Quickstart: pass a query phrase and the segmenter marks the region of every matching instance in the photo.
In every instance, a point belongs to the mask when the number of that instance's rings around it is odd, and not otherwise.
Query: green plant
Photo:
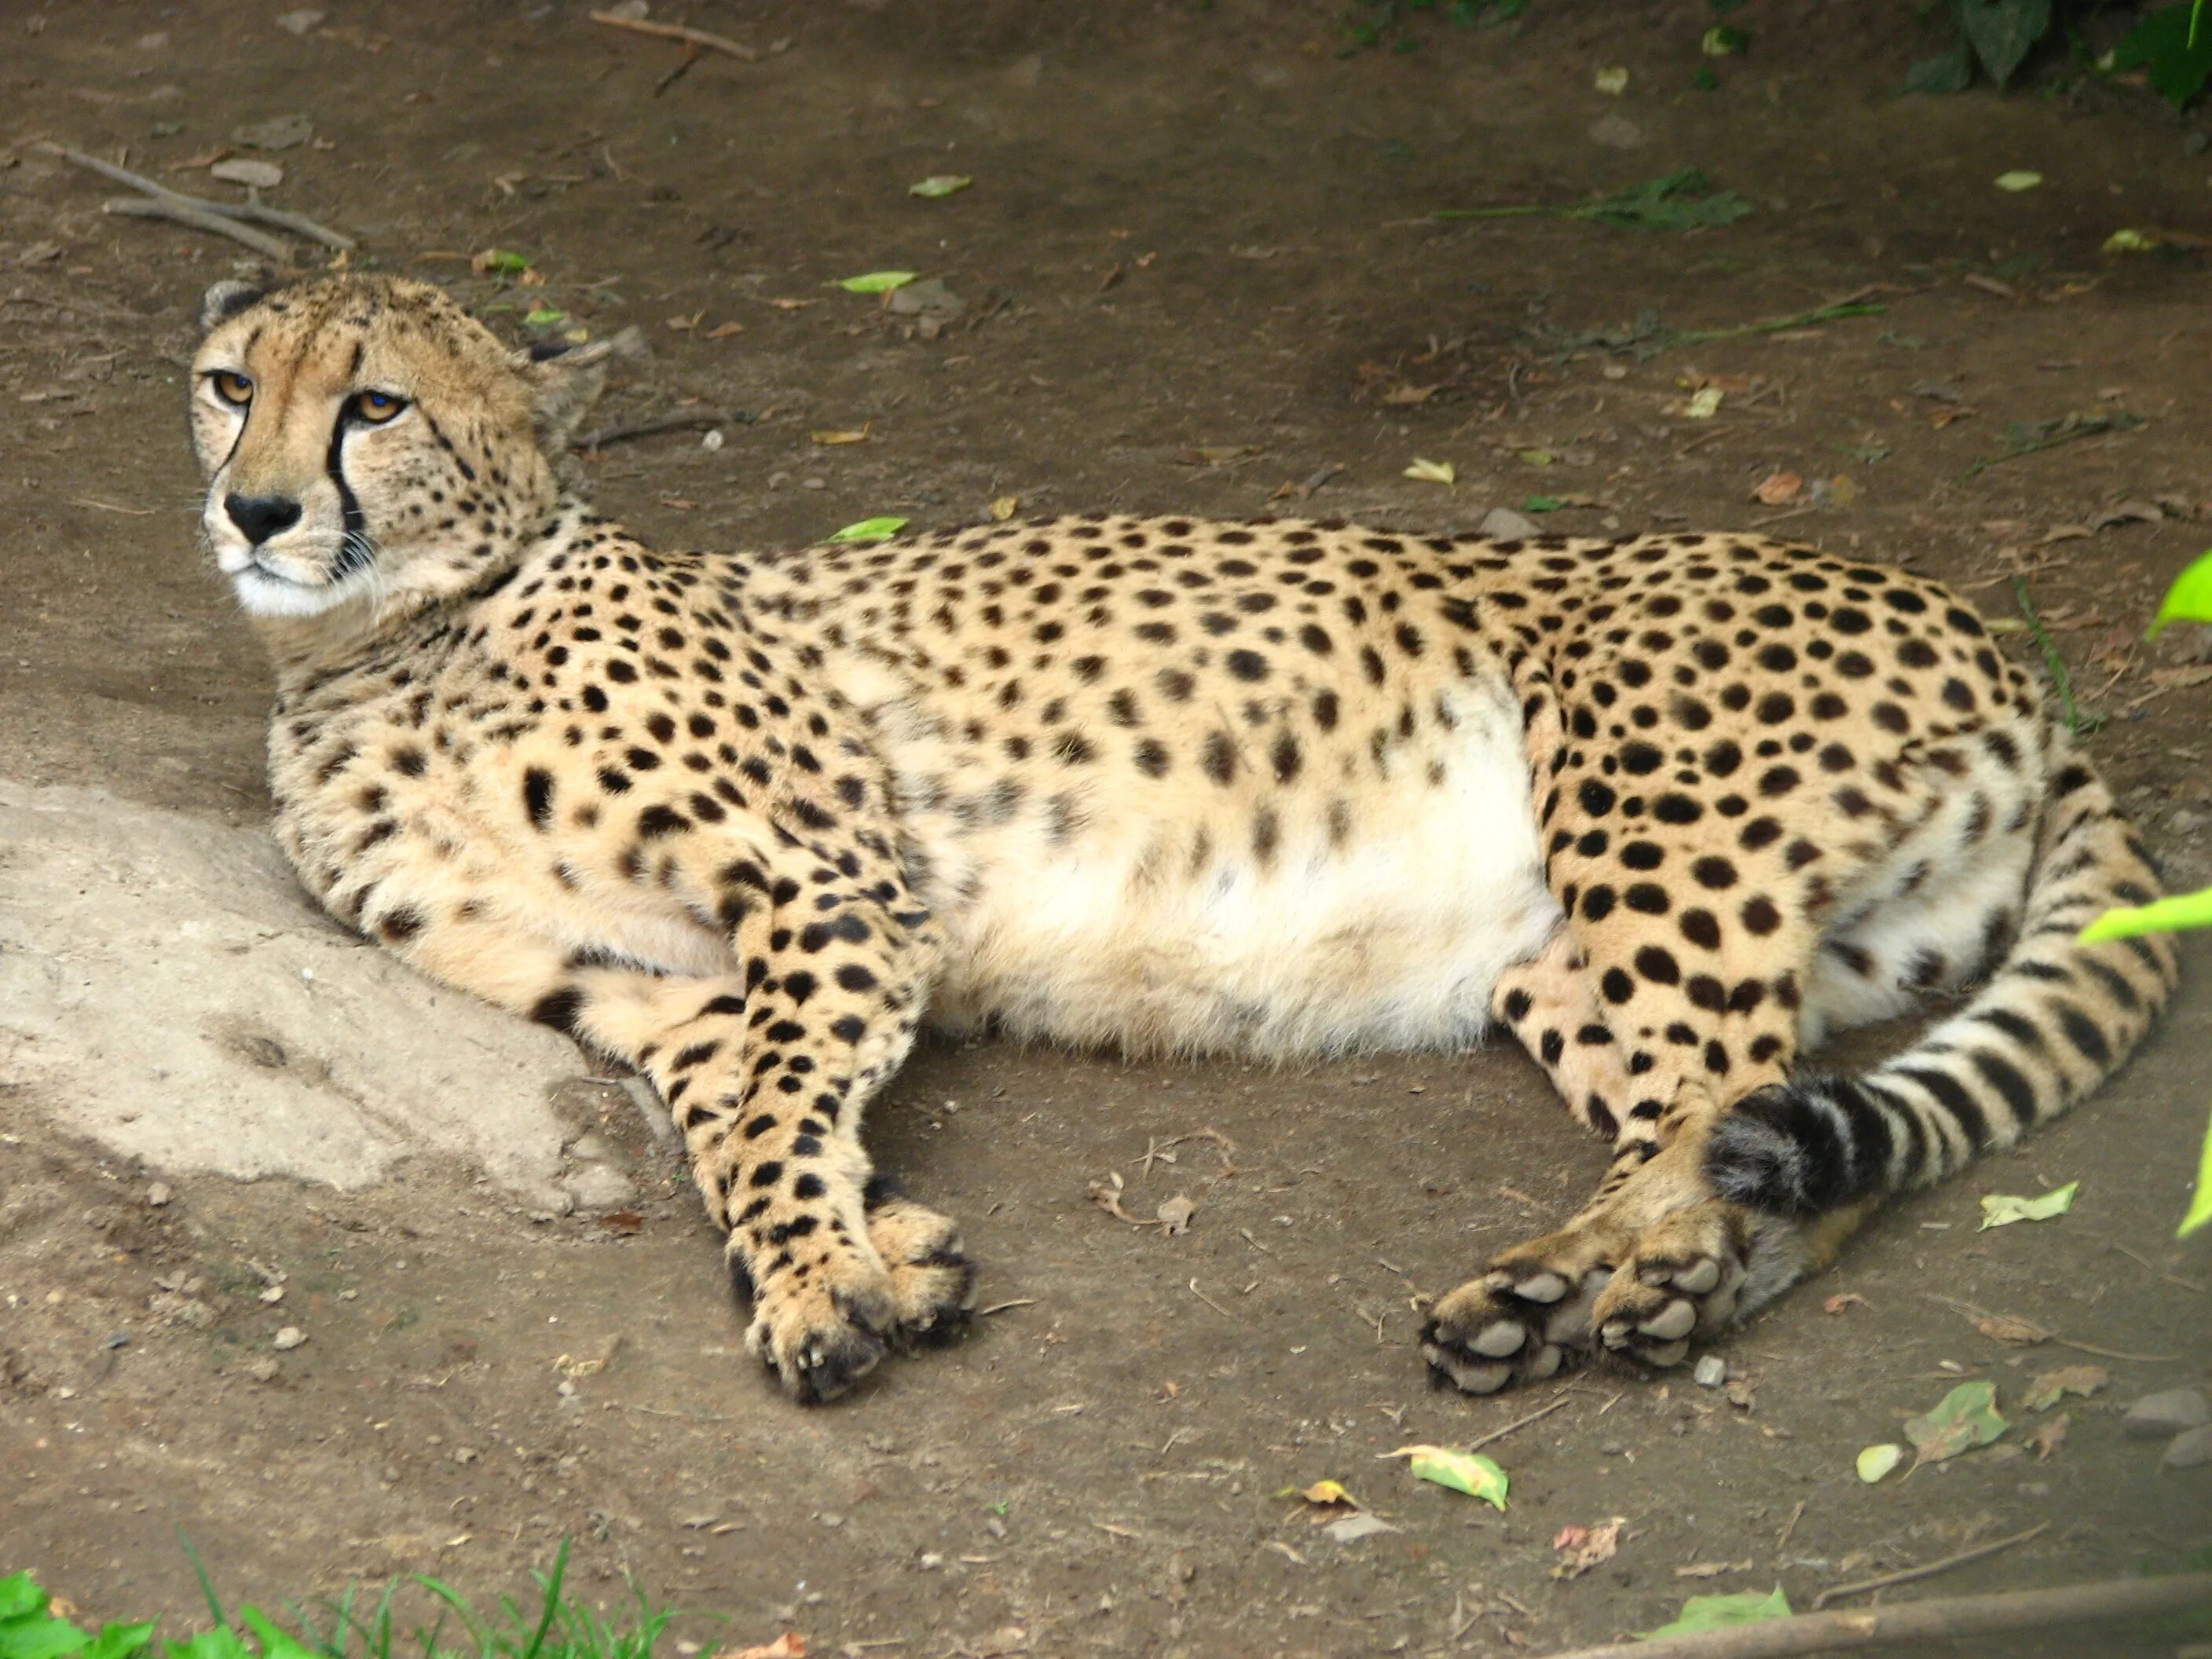
[[[322,1617],[295,1607],[295,1635],[249,1603],[238,1607],[235,1624],[224,1609],[198,1555],[186,1547],[214,1620],[212,1627],[160,1644],[164,1659],[395,1659],[395,1654],[411,1651],[419,1659],[653,1659],[653,1649],[678,1612],[653,1607],[640,1589],[634,1615],[614,1624],[562,1593],[569,1547],[564,1540],[550,1573],[532,1574],[538,1593],[525,1605],[502,1595],[495,1614],[483,1614],[445,1582],[421,1574],[408,1581],[431,1598],[439,1611],[434,1623],[402,1638],[392,1610],[400,1583],[387,1587],[371,1608],[357,1609],[356,1589],[322,1605]],[[140,1659],[153,1644],[155,1624],[107,1624],[90,1636],[53,1612],[51,1598],[27,1572],[0,1579],[0,1659]],[[447,1641],[448,1625],[457,1621],[466,1640]]]
[[[1913,64],[1905,81],[1907,92],[1946,93],[1964,90],[1982,73],[2001,87],[2007,85],[2035,46],[2054,33],[2073,33],[2068,11],[2087,9],[2084,3],[2070,7],[2062,0],[1946,0],[1955,26],[1952,44],[1942,53]],[[2152,86],[2179,109],[2190,103],[2212,78],[2212,0],[2177,0],[2143,16],[2131,33],[2097,66],[2114,72],[2144,70]]]
[[[2085,943],[2098,943],[2155,933],[2212,926],[2212,886],[2191,893],[2165,897],[2148,905],[2109,909],[2088,926],[2081,936]],[[2212,623],[2212,550],[2208,550],[2183,572],[2169,590],[2148,634],[2153,637],[2176,620]],[[2212,1222],[2212,1127],[2208,1128],[2191,1205],[2179,1228],[2184,1237]]]

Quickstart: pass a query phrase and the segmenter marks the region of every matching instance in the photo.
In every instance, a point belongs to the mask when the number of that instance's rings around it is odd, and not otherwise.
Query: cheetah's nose
[[[234,492],[225,495],[223,505],[228,516],[252,544],[257,546],[298,522],[301,514],[301,502],[292,498],[276,495],[248,498]]]

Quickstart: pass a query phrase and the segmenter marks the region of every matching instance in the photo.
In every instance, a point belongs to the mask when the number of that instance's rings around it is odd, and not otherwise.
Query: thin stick
[[[571,447],[582,452],[598,449],[610,444],[672,431],[748,423],[750,418],[741,412],[710,410],[699,410],[664,415],[602,428],[575,439]]]
[[[2051,1523],[2048,1520],[2016,1534],[1969,1549],[1929,1564],[1830,1588],[1817,1594],[1812,1604],[1812,1610],[1818,1613],[1836,1599],[1923,1579],[2001,1552],[2033,1539],[2048,1529]]]
[[[1188,1282],[1188,1287],[1195,1297],[1221,1316],[1233,1320],[1236,1316],[1228,1310],[1214,1300],[1200,1289],[1196,1279],[1193,1278]]]
[[[312,239],[336,250],[349,251],[358,246],[354,239],[301,216],[268,206],[255,195],[241,204],[187,195],[100,158],[51,141],[41,141],[36,149],[139,191],[157,201],[165,201],[225,219],[271,225]],[[143,210],[122,210],[110,204],[107,212],[132,211],[138,216],[175,216],[146,215]]]
[[[181,199],[158,197],[114,198],[103,204],[103,211],[109,215],[158,219],[228,238],[276,260],[288,262],[293,252],[290,244]]]
[[[2212,1572],[2148,1579],[2107,1581],[2056,1589],[1942,1598],[1852,1610],[1809,1614],[1725,1627],[1696,1634],[1602,1644],[1554,1653],[1549,1659],[1780,1659],[1911,1641],[1944,1640],[2022,1628],[2116,1621],[2202,1607],[2212,1598]]]
[[[749,63],[758,61],[757,51],[727,38],[682,25],[665,24],[622,16],[603,10],[593,10],[588,13],[591,21],[650,36],[679,41],[724,53]]]
[[[1565,1407],[1570,1401],[1569,1397],[1563,1397],[1505,1425],[1478,1437],[1469,1443],[1466,1449],[1472,1451],[1501,1439]]]
[[[987,1318],[1006,1311],[1036,1305],[1036,1298],[1018,1298],[1001,1302],[979,1309],[975,1316],[979,1318]]]
[[[1778,1554],[1787,1546],[1808,1506],[1808,1499],[1800,1498],[1778,1538],[1775,1547]]]

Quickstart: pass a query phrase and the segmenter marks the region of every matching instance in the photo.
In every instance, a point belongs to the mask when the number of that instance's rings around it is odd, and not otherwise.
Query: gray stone
[[[2161,1459],[2162,1467],[2175,1469],[2191,1468],[2212,1464],[2212,1424],[2191,1428],[2175,1437],[2168,1445]]]
[[[1533,537],[1540,533],[1538,526],[1527,517],[1509,508],[1498,507],[1490,510],[1478,526],[1479,534],[1500,539],[1520,539]]]
[[[1636,123],[1620,114],[1608,114],[1593,124],[1588,130],[1588,136],[1594,142],[1604,147],[1621,150],[1641,149],[1646,143],[1645,134]]]
[[[1717,1355],[1709,1354],[1699,1358],[1693,1368],[1692,1380],[1698,1386],[1708,1389],[1719,1388],[1726,1379],[1727,1367],[1725,1360]]]
[[[2128,1437],[2140,1439],[2161,1439],[2212,1423],[2212,1408],[2202,1390],[2182,1387],[2140,1398],[2129,1407],[2123,1419],[2123,1431]]]

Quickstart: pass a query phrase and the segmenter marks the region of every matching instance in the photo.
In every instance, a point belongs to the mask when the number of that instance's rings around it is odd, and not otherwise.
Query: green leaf
[[[163,1644],[168,1659],[255,1659],[252,1651],[236,1632],[226,1626],[219,1626],[196,1634],[185,1640],[170,1640]]]
[[[2212,1126],[2208,1126],[2208,1133],[2203,1150],[2191,1205],[2179,1229],[2177,1237],[2186,1237],[2212,1222]]]
[[[1526,513],[1543,514],[1559,510],[1568,504],[1564,498],[1540,495],[1531,495],[1524,500],[1521,510]]]
[[[975,181],[970,176],[942,174],[926,178],[909,186],[908,193],[916,197],[933,199],[945,198],[969,188]]]
[[[261,1646],[261,1659],[319,1659],[318,1656],[294,1637],[276,1626],[252,1604],[242,1604],[239,1610],[239,1617],[252,1631]]]
[[[566,320],[566,313],[561,310],[551,307],[539,306],[529,312],[523,319],[525,326],[543,327],[555,325]]]
[[[83,1650],[82,1659],[131,1659],[148,1645],[156,1627],[154,1621],[140,1624],[108,1623]]]
[[[1686,1602],[1680,1615],[1669,1624],[1645,1633],[1646,1639],[1699,1633],[1721,1628],[1792,1617],[1792,1612],[1783,1589],[1778,1586],[1765,1595],[1753,1591],[1725,1595],[1692,1596]]]
[[[1962,33],[1990,75],[2000,86],[2005,85],[2038,41],[2049,31],[2051,20],[2051,0],[1958,0]]]
[[[518,275],[531,269],[527,257],[515,252],[494,248],[477,255],[474,263],[487,273],[495,272],[506,275]]]
[[[1388,1455],[1409,1457],[1409,1470],[1415,1477],[1488,1502],[1502,1512],[1507,1506],[1509,1478],[1500,1466],[1486,1455],[1425,1444],[1401,1448]]]
[[[2212,73],[2212,27],[2192,27],[2192,0],[2183,0],[2152,14],[2122,41],[2112,55],[2112,67],[2119,71],[2146,68],[2150,83],[2178,109],[2184,107],[2202,91]]]
[[[1707,31],[1701,41],[1701,50],[1705,56],[1717,58],[1737,54],[1745,51],[1749,43],[1749,37],[1744,31],[1729,25],[1717,25]]]
[[[2023,1221],[2043,1221],[2070,1212],[2080,1182],[2075,1181],[2033,1200],[2009,1194],[1990,1194],[1980,1199],[1984,1217],[1978,1231]]]
[[[0,1624],[43,1613],[47,1607],[49,1599],[46,1592],[27,1572],[19,1572],[0,1580]]]
[[[2153,637],[2175,620],[2212,623],[2212,550],[2207,550],[2185,568],[2169,588],[2148,635]]]
[[[825,538],[827,542],[836,544],[871,543],[890,539],[907,526],[909,520],[902,517],[884,516],[867,519],[845,526]]]
[[[0,1659],[58,1659],[84,1647],[87,1638],[83,1632],[63,1620],[43,1616],[33,1616],[0,1626]]]
[[[2212,887],[2187,894],[2165,897],[2148,905],[2110,909],[2092,921],[2079,937],[2083,944],[2098,944],[2151,933],[2212,926]]]
[[[2002,1436],[2009,1425],[1995,1409],[1995,1384],[1984,1379],[1959,1384],[1930,1412],[1906,1421],[1904,1432],[1918,1452],[1915,1465],[1942,1462],[1976,1447],[1990,1443]]]
[[[916,280],[917,273],[909,271],[880,270],[842,279],[833,284],[854,294],[878,294],[891,291]]]
[[[2036,188],[2043,183],[2043,174],[2029,170],[2014,170],[1998,175],[1994,181],[1997,188],[2011,193],[2018,193]]]
[[[1913,64],[1906,74],[1903,90],[1907,93],[1929,94],[1954,94],[1964,91],[1972,84],[1974,72],[1974,52],[1972,44],[1962,31],[1950,49],[1941,54]]]

